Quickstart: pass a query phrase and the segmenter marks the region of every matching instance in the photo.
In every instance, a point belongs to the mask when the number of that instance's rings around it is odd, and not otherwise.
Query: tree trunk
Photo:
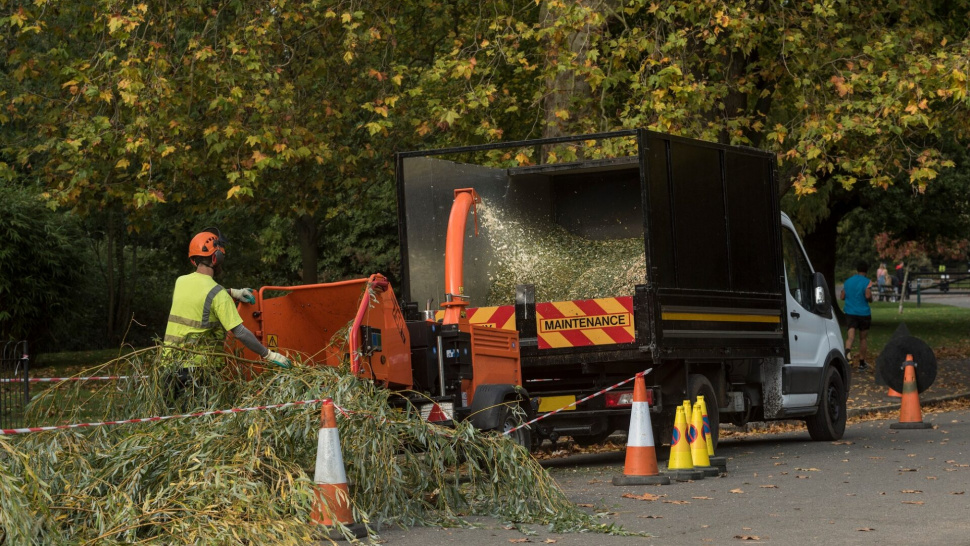
[[[296,225],[300,243],[302,262],[302,280],[303,284],[315,284],[319,281],[317,272],[318,268],[319,255],[318,242],[319,236],[315,219],[312,215],[305,214],[296,219]]]
[[[116,238],[114,218],[114,213],[109,211],[106,229],[106,247],[105,251],[106,269],[106,287],[108,300],[105,319],[106,319],[106,339],[113,339],[116,331],[115,312],[117,306],[115,286],[114,249],[116,242]]]
[[[125,254],[125,228],[120,213],[117,217],[116,240],[115,245],[116,258],[118,270],[117,275],[117,294],[115,300],[117,303],[115,324],[117,330],[116,334],[118,336],[111,341],[118,343],[122,341],[122,337],[127,329],[128,322],[126,265]]]
[[[838,233],[838,225],[844,214],[837,214],[833,211],[828,217],[818,223],[813,231],[805,236],[803,242],[814,269],[824,275],[830,290],[834,298],[836,282],[835,276],[836,252]]]
[[[571,67],[561,67],[546,79],[546,95],[543,102],[544,118],[543,137],[555,137],[562,136],[569,120],[557,116],[557,112],[568,112],[570,120],[592,119],[595,114],[591,87],[582,76],[578,75],[574,67],[580,65],[586,60],[591,42],[590,35],[598,30],[589,25],[584,25],[582,30],[568,34],[561,41],[549,39],[547,59],[554,67],[564,60],[557,53],[562,45],[569,49]],[[582,4],[594,10],[603,10],[607,8],[614,8],[620,4],[617,0],[577,0]],[[558,15],[550,10],[547,3],[543,3],[540,12],[540,21],[545,26],[553,26]],[[539,158],[539,163],[543,162],[543,158]]]

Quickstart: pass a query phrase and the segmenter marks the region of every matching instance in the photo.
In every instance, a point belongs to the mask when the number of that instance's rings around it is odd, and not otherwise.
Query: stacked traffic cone
[[[904,378],[899,422],[891,424],[889,428],[896,429],[925,429],[932,428],[931,424],[923,422],[916,379],[915,363],[911,354],[908,354],[904,366]]]
[[[627,443],[624,470],[624,475],[613,477],[613,484],[618,486],[633,485],[665,485],[670,484],[670,477],[659,473],[649,406],[643,373],[636,375],[633,397],[630,426]]]
[[[689,428],[693,422],[692,407],[691,403],[689,399],[686,399],[681,402],[684,408],[685,419],[688,432]]]
[[[727,473],[726,462],[726,457],[715,456],[714,446],[712,432],[705,399],[703,395],[697,395],[697,401],[700,405],[700,410],[702,414],[703,430],[705,437],[710,465],[717,468],[722,473]]]
[[[687,425],[683,406],[677,406],[671,442],[670,455],[666,473],[673,479],[683,481],[702,479],[704,475],[703,471],[694,470],[687,432]]]
[[[718,476],[720,472],[718,469],[710,465],[707,443],[705,438],[702,412],[699,400],[693,408],[692,415],[693,420],[688,429],[688,436],[693,464],[696,470],[702,471],[705,476]]]
[[[330,538],[335,539],[343,538],[343,534],[336,524],[343,524],[355,538],[361,538],[367,534],[365,527],[355,523],[352,511],[346,474],[344,467],[333,402],[325,399],[321,413],[321,427],[319,431],[317,455],[314,479],[315,485],[315,502],[310,516],[314,523],[334,528],[329,531]]]

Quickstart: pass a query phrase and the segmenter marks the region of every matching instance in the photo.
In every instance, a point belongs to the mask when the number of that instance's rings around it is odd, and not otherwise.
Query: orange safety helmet
[[[226,253],[225,247],[228,241],[223,238],[220,231],[216,228],[207,228],[194,236],[190,243],[189,248],[188,255],[192,264],[198,266],[196,258],[207,257],[211,257],[211,266],[215,267],[224,261]]]

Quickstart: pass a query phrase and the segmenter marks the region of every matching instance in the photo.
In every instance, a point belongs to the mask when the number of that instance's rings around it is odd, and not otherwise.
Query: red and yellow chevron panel
[[[545,349],[633,343],[635,339],[633,312],[633,297],[626,297],[536,303],[536,312],[539,349]],[[516,329],[514,306],[470,308],[465,310],[469,323],[504,329]],[[443,311],[438,311],[436,318],[443,319]]]
[[[537,303],[536,307],[538,338],[538,347],[543,349],[631,343],[635,341],[633,313],[633,297],[623,297],[559,302]]]
[[[512,330],[515,330],[515,310],[514,306],[509,305],[507,306],[472,308],[466,308],[465,313],[470,323],[489,327]],[[437,311],[435,316],[438,321],[444,318],[444,311]]]

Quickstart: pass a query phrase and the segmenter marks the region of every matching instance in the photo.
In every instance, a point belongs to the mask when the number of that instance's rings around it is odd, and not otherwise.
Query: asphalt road
[[[567,545],[630,544],[879,544],[883,545],[970,544],[970,410],[924,415],[937,428],[925,430],[890,430],[890,420],[851,424],[841,442],[812,442],[805,431],[722,441],[717,454],[728,457],[728,473],[721,477],[665,486],[615,487],[609,481],[622,470],[623,452],[576,456],[553,463],[549,470],[573,501],[603,515],[600,521],[617,524],[629,531],[648,533],[653,537],[625,537],[594,534],[554,534],[535,526],[536,535],[525,535],[496,520],[487,518],[476,519],[477,529],[384,529],[381,538],[387,545],[454,545],[469,546],[517,543],[526,538],[530,543]],[[627,495],[657,494],[656,501],[623,498]]]

